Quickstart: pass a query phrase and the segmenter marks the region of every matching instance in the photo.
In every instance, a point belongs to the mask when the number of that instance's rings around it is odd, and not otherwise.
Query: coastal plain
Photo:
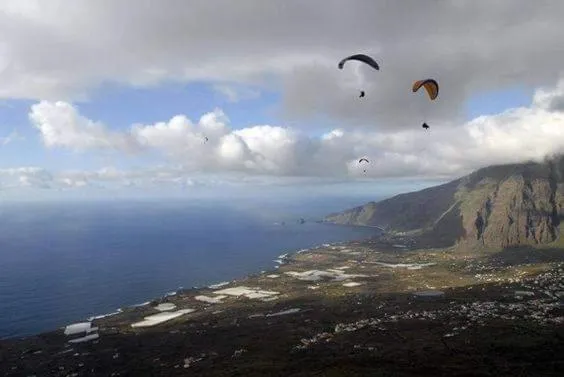
[[[429,375],[501,376],[506,375],[547,376],[564,374],[564,350],[564,262],[562,253],[551,253],[549,249],[533,248],[494,253],[463,252],[455,247],[443,249],[419,248],[416,240],[406,236],[386,235],[367,240],[321,246],[280,256],[274,269],[206,287],[182,290],[138,306],[125,308],[111,315],[96,317],[55,331],[21,339],[0,341],[0,373],[6,376],[178,376],[189,375],[222,376],[301,376],[312,375],[335,376],[375,375],[388,376]]]

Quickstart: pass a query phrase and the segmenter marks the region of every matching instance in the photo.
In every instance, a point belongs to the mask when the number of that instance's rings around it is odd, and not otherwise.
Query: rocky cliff
[[[340,213],[327,216],[324,221],[342,224],[379,226],[391,231],[424,234],[434,237],[441,246],[451,245],[455,243],[493,247],[507,247],[521,245],[543,244],[553,242],[558,238],[560,220],[564,214],[564,157],[556,157],[541,163],[529,163],[493,166],[481,169],[469,175],[442,185],[415,192],[403,194],[378,202],[372,202]]]

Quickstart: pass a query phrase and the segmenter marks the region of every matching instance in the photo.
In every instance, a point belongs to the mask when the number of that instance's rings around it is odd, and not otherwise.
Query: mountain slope
[[[403,194],[378,202],[372,202],[340,213],[328,215],[324,221],[340,224],[378,226],[394,232],[410,232],[428,235],[435,238],[443,246],[459,243],[492,247],[506,247],[520,245],[543,244],[556,240],[558,236],[558,227],[564,212],[564,158],[558,157],[542,163],[531,163],[491,166],[445,184],[410,193]]]

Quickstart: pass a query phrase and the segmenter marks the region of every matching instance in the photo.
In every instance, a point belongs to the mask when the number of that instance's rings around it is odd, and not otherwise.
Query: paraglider
[[[204,141],[205,139],[204,143],[207,143],[209,140],[207,136],[204,136]]]
[[[365,158],[361,158],[359,161],[359,165],[360,164],[363,162],[369,163],[369,160]],[[366,169],[364,169],[363,172],[366,173]]]
[[[368,65],[377,70],[379,70],[379,66],[378,64],[374,59],[367,55],[363,54],[355,54],[342,59],[338,64],[338,68],[342,70],[344,66],[345,63],[350,60],[354,60],[362,62]],[[365,96],[365,92],[361,91],[359,98],[363,98]]]
[[[428,96],[432,102],[437,98],[439,91],[439,86],[437,81],[429,78],[430,79],[419,80],[415,81],[412,86],[412,92],[415,93],[422,87],[424,87]],[[421,125],[425,130],[429,130],[429,125],[425,122]]]
[[[436,80],[432,79],[425,79],[423,80],[419,80],[414,82],[412,88],[412,92],[416,92],[422,87],[424,87],[428,95],[431,100],[435,100],[437,98],[439,91],[439,86]]]

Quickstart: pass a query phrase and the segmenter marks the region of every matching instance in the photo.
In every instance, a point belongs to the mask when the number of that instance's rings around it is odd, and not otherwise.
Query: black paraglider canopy
[[[339,69],[343,69],[345,62],[349,61],[350,60],[355,60],[360,61],[369,65],[374,68],[374,69],[379,70],[379,66],[377,62],[374,59],[367,55],[363,54],[356,54],[347,57],[343,59],[338,63],[338,67]]]

